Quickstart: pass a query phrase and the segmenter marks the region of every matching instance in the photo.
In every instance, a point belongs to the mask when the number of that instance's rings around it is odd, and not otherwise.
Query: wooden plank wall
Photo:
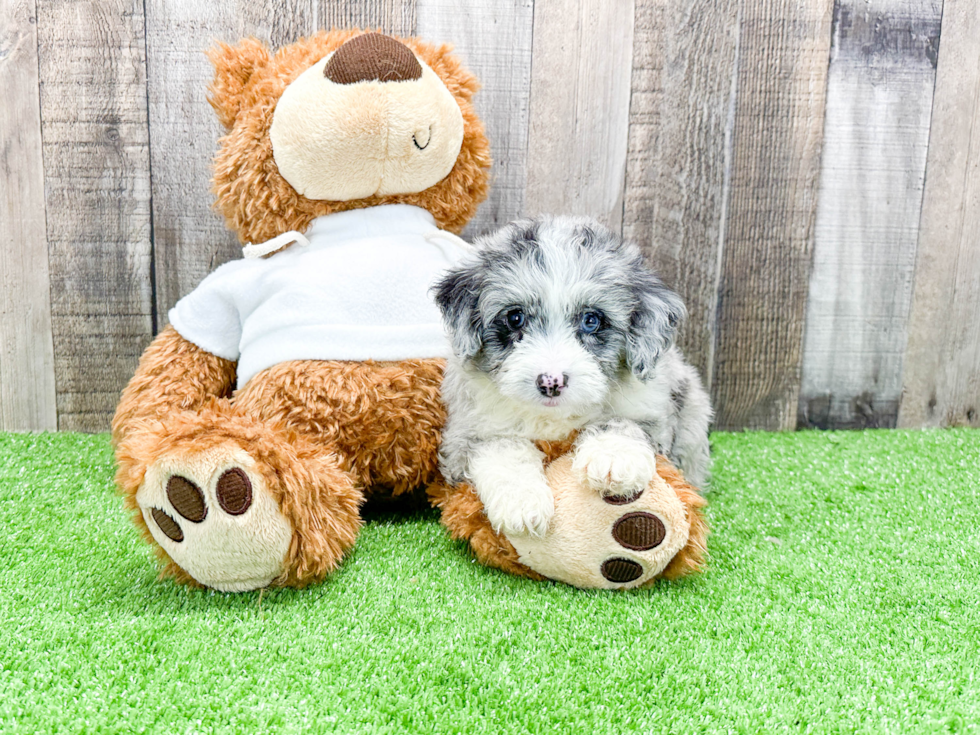
[[[974,0],[946,0],[942,21],[942,33],[925,186],[903,386],[903,397],[898,416],[899,425],[907,427],[963,425],[980,426],[980,8]]]
[[[80,3],[69,0],[37,0],[48,258],[59,429],[94,431],[105,430],[106,409],[118,400],[119,387],[131,376],[153,329],[149,151],[146,108],[145,45],[142,1],[112,0],[100,3]]]
[[[808,304],[799,417],[800,425],[822,427],[890,427],[896,424],[902,385],[902,373],[931,115],[942,6],[940,0],[839,0],[835,11],[833,45],[829,71],[824,147]]]
[[[38,66],[37,16],[32,0],[0,0],[0,73],[0,192],[0,429],[42,430],[55,428],[57,419],[45,213]]]
[[[0,0],[0,89],[9,103],[0,112],[0,430],[103,430],[145,344],[167,323],[167,310],[214,267],[239,255],[239,245],[210,207],[210,162],[221,130],[205,98],[211,70],[203,52],[215,41],[255,36],[275,47],[323,27],[355,25],[453,43],[484,84],[476,104],[489,132],[495,161],[491,195],[465,233],[470,236],[537,210],[592,214],[640,244],[664,279],[686,299],[690,316],[679,342],[710,385],[720,428],[757,428],[980,425],[980,204],[980,91],[980,20],[974,0],[494,0],[216,0],[206,3],[189,0]]]

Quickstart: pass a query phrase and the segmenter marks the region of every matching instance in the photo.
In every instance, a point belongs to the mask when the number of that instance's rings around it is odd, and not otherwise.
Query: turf
[[[714,485],[710,494],[711,568],[705,575],[635,593],[587,592],[513,578],[473,564],[464,548],[446,538],[431,511],[375,512],[349,561],[329,582],[309,590],[232,594],[187,589],[157,580],[151,559],[112,489],[113,460],[106,436],[0,434],[0,733],[96,732],[467,732],[980,732],[980,681],[977,670],[980,629],[980,431],[953,431],[713,435]]]

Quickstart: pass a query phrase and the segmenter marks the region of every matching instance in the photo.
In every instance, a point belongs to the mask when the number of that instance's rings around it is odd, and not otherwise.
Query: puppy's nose
[[[403,44],[391,37],[378,33],[368,33],[353,38],[342,45],[334,54],[326,65],[324,71],[324,77],[338,84],[351,84],[363,81],[401,81],[419,79],[422,74],[422,68],[414,53]]]
[[[563,373],[559,377],[549,373],[542,373],[537,376],[536,383],[538,390],[543,396],[550,397],[557,397],[568,386],[569,378],[567,374]]]

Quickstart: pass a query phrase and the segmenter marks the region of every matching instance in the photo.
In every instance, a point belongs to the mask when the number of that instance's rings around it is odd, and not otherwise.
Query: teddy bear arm
[[[112,437],[114,445],[118,446],[133,427],[141,421],[164,419],[177,411],[196,411],[212,399],[228,397],[234,389],[236,378],[236,363],[209,353],[185,339],[171,326],[167,326],[152,342],[141,357],[137,371],[124,390],[112,423]]]

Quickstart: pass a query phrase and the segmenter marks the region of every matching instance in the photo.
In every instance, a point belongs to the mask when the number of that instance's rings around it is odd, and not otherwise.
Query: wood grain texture
[[[316,7],[313,0],[299,2],[220,0],[203,3],[196,0],[146,0],[149,123],[150,129],[157,326],[160,330],[168,323],[167,312],[180,298],[190,292],[213,268],[242,255],[236,236],[225,228],[222,218],[211,210],[213,198],[210,192],[211,164],[222,130],[207,100],[207,90],[214,72],[204,53],[218,40],[233,43],[249,35],[277,47],[316,30]]]
[[[375,29],[382,32],[402,36],[413,36],[416,32],[416,0],[320,0],[317,6],[317,27],[328,29],[333,27],[342,28],[357,27]]]
[[[633,35],[634,8],[632,0],[549,0],[535,3],[527,166],[526,214],[563,213],[593,216],[616,231],[621,232],[628,134]]]
[[[719,268],[725,212],[725,200],[735,96],[738,0],[636,0],[631,98],[623,234],[641,246],[655,271],[682,296],[690,314],[677,343],[710,387],[712,375]]]
[[[793,429],[796,423],[801,371],[802,339],[814,226],[833,0],[742,0],[730,195],[720,281],[717,334],[712,395],[717,414],[716,428]]]
[[[799,415],[799,425],[823,428],[894,427],[897,418],[923,186],[942,9],[942,0],[839,0],[835,9],[814,255],[807,308]]]
[[[980,7],[972,0],[946,0],[942,20],[942,39],[938,67],[908,337],[903,392],[898,423],[902,427],[980,425]]]
[[[142,3],[134,0],[104,0],[98,3],[80,3],[69,0],[38,0],[38,23],[44,151],[53,333],[58,403],[58,427],[65,430],[106,431],[123,387],[136,368],[140,354],[152,337],[152,312],[149,163],[145,89],[145,49]]]
[[[53,430],[56,426],[56,404],[45,212],[35,4],[33,0],[0,0],[0,127],[0,431]]]
[[[417,34],[426,40],[452,43],[464,62],[480,79],[482,87],[475,99],[476,109],[484,122],[494,160],[490,194],[464,232],[464,236],[471,237],[500,226],[524,214],[524,200],[527,181],[527,148],[532,48],[533,0],[499,0],[494,3],[480,4],[467,0],[417,0]]]

